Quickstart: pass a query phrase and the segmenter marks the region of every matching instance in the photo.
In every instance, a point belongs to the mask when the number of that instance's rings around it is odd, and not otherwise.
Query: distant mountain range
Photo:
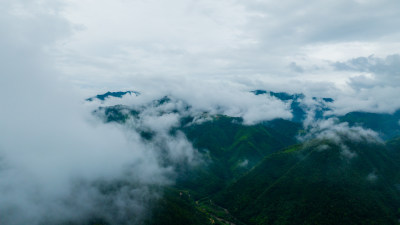
[[[356,125],[361,126],[367,129],[371,129],[379,133],[382,138],[386,140],[390,139],[396,136],[400,135],[400,110],[397,110],[394,114],[365,112],[359,111],[351,112],[341,116],[330,115],[324,117],[324,113],[332,110],[330,103],[334,103],[334,99],[330,98],[326,98],[312,97],[315,103],[313,107],[314,118],[315,120],[336,117],[342,122],[347,122],[352,126]],[[310,109],[307,105],[302,103],[302,101],[306,96],[302,94],[291,94],[284,92],[276,92],[261,90],[250,91],[256,95],[268,95],[279,99],[285,102],[290,102],[290,106],[293,116],[292,121],[298,123],[302,123],[305,119]],[[139,113],[137,109],[133,109],[128,106],[117,105],[104,108],[105,107],[101,107],[106,115],[105,119],[109,122],[116,121],[122,122],[128,117],[122,112],[130,111],[130,115],[136,115]],[[110,97],[121,98],[127,94],[132,95],[139,96],[141,92],[133,91],[121,91],[117,92],[109,92],[85,99],[88,101],[92,101],[96,99],[103,101]],[[171,96],[166,96],[162,98],[153,100],[153,104],[160,105],[171,101]],[[186,107],[190,108],[189,103]]]
[[[304,100],[305,96],[304,94],[289,94],[285,92],[276,92],[261,90],[256,90],[251,92],[257,95],[268,95],[279,99],[285,102],[291,101],[290,107],[291,107],[293,118],[292,120],[296,122],[302,122],[306,118],[307,114],[307,110],[309,110],[305,104],[302,104],[302,100]],[[331,98],[322,98],[312,97],[317,107],[315,109],[315,118],[318,119],[324,118],[323,117],[324,112],[332,110],[326,105],[335,101]]]
[[[119,91],[117,92],[109,92],[102,94],[97,95],[93,97],[87,98],[86,101],[92,101],[96,99],[103,101],[110,97],[121,98],[126,95],[128,94],[131,95],[139,96],[140,94],[139,92],[133,91]]]
[[[360,137],[340,132],[318,138],[304,140],[299,138],[307,132],[302,123],[306,117],[309,109],[302,102],[304,95],[255,90],[254,95],[268,95],[290,103],[293,116],[292,120],[277,119],[252,125],[242,125],[243,118],[206,114],[192,115],[185,112],[190,110],[190,103],[183,107],[182,112],[167,108],[159,114],[181,113],[179,125],[172,128],[168,133],[173,136],[182,132],[193,145],[208,160],[206,164],[189,169],[181,169],[174,185],[167,188],[163,197],[155,207],[152,215],[143,224],[280,224],[399,224],[400,214],[400,110],[391,115],[365,112],[352,112],[336,118],[338,123],[347,122],[350,127],[357,126],[376,131],[382,140],[366,137]],[[149,105],[139,108],[123,105],[101,106],[93,113],[105,122],[122,124],[138,121],[146,107],[158,107],[175,100],[171,97],[166,96],[160,99],[156,99]],[[324,112],[331,110],[330,105],[335,100],[330,98],[313,98],[316,104],[315,121],[332,118],[332,116],[325,116]],[[104,102],[109,96],[121,97],[127,94],[139,94],[130,92],[110,92],[87,99],[91,102],[94,97]],[[137,130],[144,140],[151,141],[156,132],[136,126]]]
[[[397,187],[399,182],[399,166],[398,161],[394,161],[392,154],[383,144],[355,143],[350,140],[345,143],[347,148],[351,150],[354,157],[350,159],[343,155],[343,150],[341,146],[330,140],[322,140],[289,147],[268,156],[248,173],[215,196],[216,202],[226,208],[240,219],[248,224],[398,224],[400,192]],[[398,152],[400,146],[396,146]]]

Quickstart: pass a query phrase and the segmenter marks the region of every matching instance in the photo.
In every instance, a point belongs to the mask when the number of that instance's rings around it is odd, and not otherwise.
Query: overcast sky
[[[371,88],[375,83],[398,84],[398,73],[394,73],[399,67],[398,55],[400,47],[400,2],[395,0],[359,0],[305,1],[285,0],[281,1],[255,0],[171,0],[167,1],[153,0],[144,1],[140,0],[64,0],[14,0],[0,3],[7,20],[3,20],[2,34],[13,40],[22,40],[38,49],[45,48],[47,53],[54,61],[49,62],[63,77],[82,88],[100,90],[137,88],[143,91],[149,86],[177,82],[182,78],[190,82],[194,80],[215,80],[240,83],[250,88],[256,87],[283,90],[304,91],[336,95],[336,88],[349,92],[354,86]],[[364,64],[349,65],[368,57]]]
[[[387,106],[375,105],[391,97],[384,93],[389,92],[392,97],[399,83],[400,15],[400,2],[395,0],[358,0],[306,1],[284,0],[280,1],[256,0],[171,0],[167,1],[153,0],[95,0],[68,0],[62,1],[50,0],[14,0],[0,3],[3,13],[2,28],[3,40],[26,45],[22,51],[36,52],[44,50],[48,67],[55,70],[59,78],[92,93],[102,90],[136,89],[143,92],[152,88],[161,88],[181,82],[216,82],[241,84],[243,89],[263,88],[278,91],[301,92],[332,97],[346,95],[348,99],[357,98],[365,109],[380,111],[393,109]],[[343,104],[339,107],[347,108],[354,104]]]
[[[400,23],[400,2],[395,0],[358,0],[312,1],[285,0],[281,1],[255,0],[222,0],[218,1],[204,0],[174,0],[166,1],[152,0],[146,1],[68,0],[61,9],[60,16],[66,19],[71,27],[71,34],[57,43],[57,57],[58,67],[75,82],[92,87],[114,87],[134,85],[138,79],[169,79],[173,77],[232,80],[261,86],[270,82],[295,80],[327,82],[338,84],[342,88],[352,77],[362,75],[370,77],[382,71],[372,71],[360,68],[338,70],[333,64],[338,61],[343,62],[355,58],[372,56],[385,59],[387,55],[398,54],[400,35],[398,27]]]

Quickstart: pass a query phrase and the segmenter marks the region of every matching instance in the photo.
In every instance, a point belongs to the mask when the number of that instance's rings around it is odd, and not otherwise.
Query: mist
[[[81,90],[63,77],[63,73],[56,69],[54,59],[49,51],[57,43],[70,35],[73,29],[57,10],[62,7],[62,3],[55,3],[54,11],[49,12],[39,3],[30,3],[22,1],[15,3],[3,3],[2,22],[13,21],[13,23],[2,23],[0,27],[3,31],[14,30],[13,36],[1,36],[0,46],[3,50],[0,54],[2,71],[0,87],[1,91],[0,100],[3,106],[0,112],[0,190],[2,194],[0,198],[0,216],[5,224],[46,224],[79,223],[83,221],[99,220],[114,224],[139,224],[151,214],[151,209],[158,199],[162,197],[163,187],[173,184],[176,176],[175,165],[194,166],[204,163],[201,157],[182,133],[169,134],[170,129],[177,126],[180,118],[186,115],[198,115],[202,113],[242,116],[248,124],[278,117],[291,118],[287,104],[276,99],[256,97],[243,88],[236,89],[235,85],[223,89],[220,84],[188,85],[183,89],[173,88],[145,92],[140,96],[120,100],[124,103],[137,106],[150,105],[151,101],[165,95],[178,96],[168,104],[158,107],[148,107],[143,110],[138,121],[129,121],[124,125],[113,123],[106,124],[91,113],[100,106],[113,105],[118,100],[111,100],[107,102],[85,102],[87,92]],[[155,137],[151,142],[143,140],[139,133],[140,129],[154,131]],[[174,108],[183,113],[185,102],[192,104],[191,110],[185,114],[173,113]],[[31,7],[37,9],[27,11]]]
[[[84,95],[75,87],[61,78],[61,73],[53,68],[54,62],[47,52],[48,48],[61,38],[69,34],[69,24],[55,12],[42,11],[39,3],[31,3],[32,7],[38,6],[38,10],[25,13],[23,9],[30,3],[22,1],[16,3],[2,3],[2,30],[14,30],[13,37],[4,36],[0,38],[2,72],[0,86],[0,99],[2,106],[0,114],[0,190],[2,194],[0,198],[0,215],[3,224],[58,224],[70,222],[77,223],[98,219],[113,224],[138,224],[149,214],[151,206],[162,194],[162,187],[173,183],[175,174],[173,163],[181,162],[181,155],[190,155],[190,163],[195,163],[198,159],[194,149],[183,136],[169,137],[164,137],[168,142],[167,150],[173,152],[174,161],[165,166],[160,160],[160,146],[143,142],[138,133],[131,129],[114,124],[106,124],[92,116],[92,107],[84,104]],[[15,15],[12,9],[21,3],[22,14]],[[5,25],[5,21],[14,21]]]

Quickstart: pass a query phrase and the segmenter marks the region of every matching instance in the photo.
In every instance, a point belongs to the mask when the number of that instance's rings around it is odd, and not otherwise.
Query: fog
[[[66,21],[52,13],[37,11],[32,15],[26,14],[15,16],[6,3],[2,2],[1,23],[2,33],[15,32],[9,36],[0,36],[0,46],[3,50],[0,54],[2,71],[0,86],[0,99],[2,107],[0,114],[0,192],[0,215],[3,224],[54,224],[68,222],[82,222],[89,219],[101,219],[114,224],[124,224],[138,223],[145,217],[152,202],[156,201],[162,194],[160,188],[173,183],[174,174],[173,163],[180,161],[181,155],[190,155],[190,163],[197,162],[195,150],[182,136],[170,137],[166,150],[180,149],[172,156],[177,159],[165,167],[159,159],[160,146],[144,143],[135,131],[115,124],[105,124],[91,115],[92,108],[84,104],[83,96],[78,89],[61,79],[61,74],[53,68],[54,62],[47,52],[47,48],[56,42],[59,37],[68,34],[63,29],[69,30]],[[29,5],[29,2],[19,2]]]

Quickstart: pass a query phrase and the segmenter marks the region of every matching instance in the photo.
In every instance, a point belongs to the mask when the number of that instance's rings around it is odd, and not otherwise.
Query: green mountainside
[[[193,195],[199,198],[208,196],[222,190],[226,185],[239,177],[256,165],[266,156],[297,142],[295,136],[300,128],[300,125],[289,121],[281,120],[276,120],[269,123],[250,126],[244,126],[237,122],[239,118],[232,118],[224,116],[220,116],[211,121],[182,128],[183,131],[196,148],[200,150],[208,159],[207,164],[181,175],[177,181],[177,187],[190,189]],[[275,125],[285,129],[274,129]]]
[[[268,155],[257,165],[239,178],[224,180],[230,183],[221,190],[202,196],[193,196],[194,206],[212,221],[226,217],[224,224],[368,224],[397,224],[400,217],[400,192],[399,165],[397,159],[393,156],[398,156],[400,151],[399,138],[398,139],[389,142],[388,147],[381,143],[356,143],[349,140],[344,144],[339,145],[329,140],[315,140],[305,144],[297,144]],[[205,185],[210,184],[208,177],[204,176],[194,179]],[[198,186],[193,186],[183,190],[193,193],[197,190]],[[350,151],[354,155],[349,156],[345,151]],[[214,216],[217,211],[221,211],[218,217]]]
[[[392,114],[382,113],[357,112],[350,112],[343,116],[339,117],[340,121],[347,122],[351,125],[357,125],[374,130],[380,134],[382,138],[386,139],[390,139],[400,135],[400,123],[399,125],[400,117],[400,110],[398,110]]]
[[[182,168],[177,175],[175,184],[166,188],[161,199],[155,204],[150,217],[143,223],[148,225],[191,224],[234,224],[239,225],[280,224],[400,224],[400,141],[399,110],[393,114],[382,114],[362,112],[353,112],[337,118],[339,122],[347,122],[350,126],[359,126],[376,131],[385,142],[378,140],[358,139],[339,132],[339,141],[334,137],[300,141],[299,137],[306,133],[301,122],[306,112],[299,101],[305,96],[259,91],[255,94],[266,94],[287,101],[293,101],[291,106],[296,119],[290,120],[277,119],[252,125],[243,125],[243,118],[220,115],[200,114],[201,122],[196,122],[196,118],[190,115],[190,105],[184,105],[183,112],[176,109],[161,111],[160,115],[171,113],[181,113],[179,124],[169,130],[169,135],[183,134],[202,155],[205,163],[189,168]],[[120,105],[101,107],[93,113],[102,118],[104,122],[124,124],[128,121],[140,121],[141,109]],[[156,133],[150,130],[135,127],[145,141],[151,141]],[[323,112],[329,110],[325,104],[333,102],[333,99],[325,98],[320,101],[321,106],[316,119],[323,119]],[[171,98],[165,97],[154,102],[149,107],[158,107],[171,102]]]
[[[228,187],[215,198],[217,202],[248,224],[398,224],[400,201],[399,192],[396,188],[396,179],[399,167],[391,158],[387,149],[382,144],[346,143],[347,148],[355,154],[353,158],[347,158],[343,153],[343,147],[328,141],[317,141],[313,143],[293,146],[267,157],[258,165],[247,174]]]

